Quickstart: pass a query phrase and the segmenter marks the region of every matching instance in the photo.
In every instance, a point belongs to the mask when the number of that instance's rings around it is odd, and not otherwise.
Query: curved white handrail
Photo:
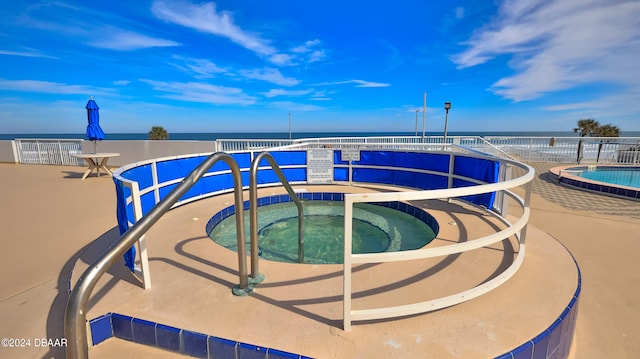
[[[345,194],[344,255],[343,278],[343,329],[350,332],[353,321],[391,318],[428,312],[461,303],[487,293],[504,283],[516,273],[524,260],[526,228],[530,215],[529,201],[532,181],[535,173],[533,167],[513,161],[502,159],[500,163],[516,166],[527,171],[523,176],[502,182],[459,188],[422,191],[357,194]],[[522,216],[513,224],[501,216],[498,216],[508,227],[493,234],[463,242],[440,247],[398,252],[352,254],[352,232],[353,204],[367,202],[402,201],[448,198],[487,193],[497,191],[503,191],[513,198],[522,209]],[[437,257],[460,253],[484,247],[505,240],[515,235],[518,240],[519,248],[513,263],[500,274],[488,281],[472,288],[448,296],[416,303],[394,306],[352,310],[352,264],[396,262]],[[527,185],[524,200],[508,190],[521,185]]]
[[[351,228],[347,228],[353,215],[353,203],[424,200],[453,198],[494,192],[509,195],[522,209],[522,215],[513,224],[498,214],[491,212],[505,224],[507,228],[484,237],[441,247],[379,254],[351,254],[351,242],[345,239],[344,282],[344,330],[350,330],[352,321],[395,317],[425,312],[457,304],[486,293],[500,285],[513,276],[521,265],[524,257],[526,227],[530,213],[528,205],[534,171],[530,166],[507,159],[481,155],[439,151],[430,151],[430,153],[441,153],[450,156],[450,165],[455,156],[473,157],[500,162],[501,166],[517,167],[525,171],[523,176],[496,183],[487,183],[450,172],[442,172],[403,167],[347,164],[336,164],[335,168],[346,168],[350,170],[364,167],[440,175],[449,178],[449,187],[454,178],[478,184],[466,187],[430,190],[356,194],[345,194],[345,238],[351,238]],[[480,248],[506,239],[514,235],[519,241],[518,252],[512,264],[500,274],[488,281],[475,287],[449,296],[428,301],[384,308],[351,309],[351,265],[358,263],[376,263],[412,260],[450,255]],[[125,182],[132,182],[121,175],[129,169],[151,164],[152,184],[142,190],[138,196],[154,191],[156,204],[159,200],[159,189],[181,182],[179,178],[162,182],[158,182],[157,163],[185,158],[210,155],[210,153],[197,154],[167,157],[143,161],[122,167],[114,173],[114,177]],[[337,140],[329,145],[362,146],[368,150],[383,147],[387,150],[422,152],[401,143],[378,141],[363,142],[361,138],[345,141]],[[320,139],[312,139],[277,148],[280,150],[322,145]],[[174,203],[178,205],[230,190],[224,189],[220,191],[209,192]],[[521,185],[526,185],[524,200],[508,190]],[[203,177],[225,174],[230,170],[204,173]],[[245,151],[252,159],[256,151]],[[305,168],[307,165],[296,165],[291,167]],[[128,205],[134,200],[130,197],[126,200]],[[425,149],[423,143],[414,143]],[[432,143],[428,145],[442,146],[446,145]],[[246,172],[248,168],[239,170]]]

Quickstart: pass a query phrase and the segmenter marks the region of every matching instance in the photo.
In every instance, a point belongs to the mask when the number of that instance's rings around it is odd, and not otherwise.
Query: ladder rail
[[[254,283],[260,283],[265,277],[259,273],[258,255],[259,251],[258,244],[258,225],[257,202],[257,172],[261,161],[265,159],[278,177],[297,207],[298,213],[298,262],[301,263],[304,261],[303,209],[302,204],[300,200],[289,183],[281,169],[273,157],[269,152],[262,152],[253,159],[250,170],[250,238],[251,260],[251,278]]]

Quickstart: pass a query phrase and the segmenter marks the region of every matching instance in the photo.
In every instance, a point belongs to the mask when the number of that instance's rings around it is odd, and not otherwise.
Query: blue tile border
[[[226,339],[210,336],[208,339],[208,346],[209,354],[211,358],[237,358],[237,350],[238,342]],[[294,353],[293,355],[297,357]]]
[[[550,172],[555,178],[558,183],[564,185],[595,193],[599,193],[625,199],[637,200],[640,199],[640,190],[635,190],[631,188],[624,188],[617,186],[614,184],[608,184],[604,182],[600,183],[593,183],[581,180],[577,178],[560,177],[556,174]],[[601,167],[616,168],[628,168],[630,167],[610,166],[603,166]]]
[[[109,313],[89,321],[93,345],[97,345],[110,338],[114,337],[153,346],[183,354],[205,358],[230,358],[267,359],[292,358],[305,359],[309,357],[269,348],[261,347],[163,325],[115,313]],[[568,357],[575,330],[582,280],[580,268],[573,257],[578,273],[577,287],[568,305],[557,319],[547,328],[532,339],[513,349],[495,358],[532,359],[563,359]],[[424,210],[402,202],[373,203],[374,204],[402,211],[419,219],[434,229],[437,234],[438,223],[429,213]],[[344,201],[344,193],[300,192],[297,197],[307,200],[325,200]],[[207,233],[223,220],[235,213],[235,207],[232,205],[213,215],[206,226]],[[258,206],[292,201],[286,194],[260,198]],[[561,178],[561,182],[571,185],[572,179]],[[244,208],[248,209],[250,201],[244,201]],[[608,186],[601,186],[602,190],[613,190]],[[632,194],[640,197],[640,190]]]
[[[93,346],[98,345],[108,339],[113,337],[151,346],[194,357],[212,359],[313,359],[306,356],[283,351],[277,349],[253,345],[217,337],[174,327],[116,313],[108,313],[89,321]]]
[[[131,322],[132,328],[133,337],[133,341],[137,343],[149,345],[154,346],[156,345],[156,327],[155,323],[150,322],[137,318],[133,318]]]
[[[160,348],[168,350],[173,351],[179,352],[181,345],[181,338],[180,336],[181,330],[177,328],[161,324],[157,324],[155,328],[156,340],[156,345]]]
[[[111,320],[113,331],[113,335],[118,338],[125,339],[131,341],[133,341],[132,317],[122,315],[115,313],[111,315]]]
[[[89,321],[93,346],[97,345],[112,337],[152,346],[186,355],[203,358],[214,359],[222,358],[245,359],[312,359],[306,356],[283,351],[277,349],[258,346],[177,328],[116,313],[108,313]],[[576,289],[569,303],[558,318],[546,329],[530,340],[515,348],[496,357],[498,359],[564,359],[568,357],[574,335],[580,296],[582,279],[580,269],[574,258],[578,276]]]
[[[190,331],[116,313],[108,313],[89,321],[93,346],[97,345],[112,337],[152,346],[182,354],[203,358],[263,359],[288,359],[292,358],[303,359],[311,358],[302,355],[282,351],[277,349],[258,346]],[[582,278],[580,268],[573,257],[578,277],[575,291],[568,304],[558,318],[547,328],[530,340],[515,348],[496,357],[500,359],[536,359],[540,358],[549,359],[564,359],[568,357],[574,336],[581,291]]]
[[[208,336],[204,334],[190,331],[184,329],[181,333],[182,343],[181,352],[190,356],[201,358],[208,358]]]
[[[574,257],[572,256],[577,272],[577,282],[575,291],[567,306],[556,320],[545,330],[529,341],[503,354],[495,358],[532,359],[564,359],[568,357],[573,339],[574,335],[580,296],[582,279],[581,272],[578,264]]]
[[[100,343],[109,338],[113,337],[113,330],[110,313],[94,319],[90,321],[90,326],[92,342],[94,346]]]
[[[439,232],[439,225],[436,219],[425,210],[403,202],[392,201],[394,202],[372,202],[368,204],[381,206],[400,211],[410,215],[423,222],[431,228],[437,236]],[[296,194],[299,199],[310,201],[322,200],[323,201],[336,201],[343,202],[345,193],[336,192],[298,192]],[[212,216],[207,223],[205,227],[206,234],[209,234],[220,223],[227,218],[235,214],[234,210],[228,210],[234,206],[230,206],[223,209]],[[273,204],[293,202],[291,198],[288,194],[281,194],[265,197],[261,197],[257,199],[257,207],[267,206]],[[249,207],[249,200],[243,202],[246,211]]]

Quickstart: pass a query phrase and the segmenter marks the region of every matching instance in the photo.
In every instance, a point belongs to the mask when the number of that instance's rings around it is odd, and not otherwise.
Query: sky
[[[163,126],[169,133],[288,132],[290,123],[292,132],[415,132],[443,131],[445,121],[444,101],[452,104],[448,114],[448,131],[572,131],[578,119],[589,118],[630,131],[640,131],[640,0],[569,0],[331,1],[195,1],[191,0],[31,1],[0,0],[0,133],[84,133],[86,126],[86,102],[92,97],[100,108],[100,123],[105,133],[145,133],[153,126]],[[425,92],[427,111],[423,113]]]

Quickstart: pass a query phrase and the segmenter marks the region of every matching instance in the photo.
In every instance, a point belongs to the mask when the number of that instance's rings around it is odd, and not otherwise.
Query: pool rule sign
[[[358,148],[343,148],[341,151],[341,160],[344,161],[360,161],[360,149]]]
[[[333,179],[333,149],[318,148],[316,149],[307,149],[307,168],[308,172],[307,183],[313,184],[332,183]]]

